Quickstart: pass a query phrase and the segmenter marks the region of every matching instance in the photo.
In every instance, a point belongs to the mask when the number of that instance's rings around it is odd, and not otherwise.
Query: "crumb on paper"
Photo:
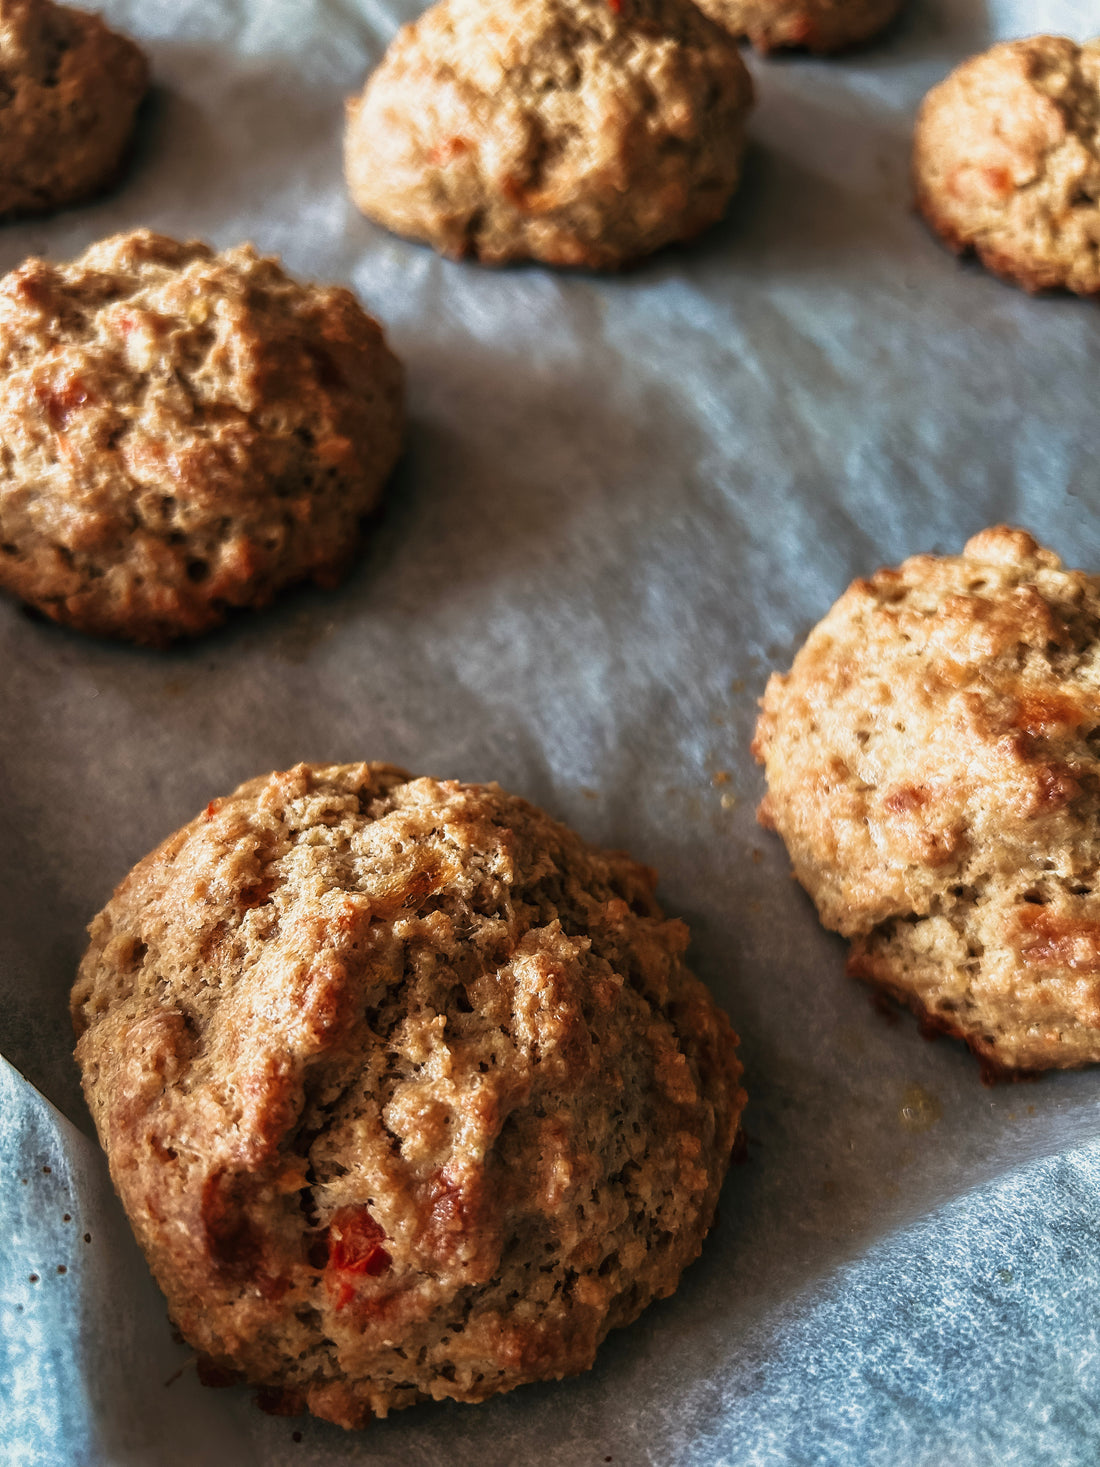
[[[898,1118],[903,1128],[914,1133],[919,1133],[928,1130],[942,1118],[943,1112],[942,1104],[937,1097],[919,1085],[913,1084],[905,1090],[898,1113]]]

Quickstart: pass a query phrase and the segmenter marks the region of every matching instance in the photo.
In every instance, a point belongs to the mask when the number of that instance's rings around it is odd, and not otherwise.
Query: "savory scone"
[[[926,96],[917,119],[914,148],[914,174],[917,205],[930,225],[956,253],[971,251],[994,273],[1030,291],[1059,287],[1088,297],[1100,293],[1100,40],[1081,45],[1063,37],[1042,35],[1000,44],[962,64]]]
[[[388,765],[301,766],[243,784],[139,862],[95,921],[72,1000],[84,1086],[116,1186],[180,1330],[216,1366],[283,1393],[280,1403],[352,1427],[424,1398],[478,1401],[523,1383],[587,1369],[604,1335],[671,1291],[709,1229],[744,1099],[730,1024],[683,962],[688,929],[664,917],[653,896],[654,874],[620,853],[604,853],[498,786],[415,779]]]
[[[753,751],[765,766],[768,788],[759,819],[784,837],[798,879],[813,897],[824,924],[852,940],[850,971],[906,1001],[936,1027],[963,1037],[991,1071],[1024,1071],[1082,1065],[1100,1059],[1100,578],[1063,569],[1060,560],[1022,531],[999,526],[973,537],[958,557],[919,556],[853,584],[806,640],[787,676],[772,675],[764,697]]]
[[[734,41],[687,0],[443,0],[400,32],[361,96],[349,102],[344,165],[352,198],[364,214],[400,234],[428,242],[444,254],[495,263],[530,258],[554,265],[614,268],[696,233],[722,216],[739,180],[753,86]]]
[[[305,578],[331,583],[358,547],[362,519],[374,506],[399,452],[402,428],[402,372],[377,325],[346,289],[299,284],[247,244],[224,252],[141,231],[100,242],[70,265],[34,258],[0,280],[0,584],[60,623],[156,646],[213,627],[234,607],[264,603],[281,587]]]
[[[117,176],[132,135],[135,115],[148,86],[148,68],[143,54],[133,41],[108,29],[98,16],[43,0],[0,0],[0,219],[43,212],[83,200],[110,185]]]
[[[883,29],[899,12],[903,0],[696,0],[704,12],[734,36],[747,37],[758,50],[766,53],[777,49],[798,48],[821,54],[834,53],[862,44]]]

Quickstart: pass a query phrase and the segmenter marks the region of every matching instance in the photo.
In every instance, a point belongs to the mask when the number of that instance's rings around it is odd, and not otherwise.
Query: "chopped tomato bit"
[[[365,1206],[339,1208],[330,1222],[328,1234],[328,1269],[333,1276],[330,1285],[334,1291],[334,1306],[339,1312],[354,1298],[356,1291],[352,1278],[359,1276],[379,1277],[392,1266],[392,1257],[382,1244],[386,1234]]]
[[[75,412],[94,401],[94,395],[77,374],[72,374],[67,380],[55,386],[38,385],[36,389],[36,394],[51,428],[57,431],[65,427]]]
[[[428,156],[429,162],[436,165],[448,162],[468,151],[472,145],[468,140],[461,136],[451,136],[439,140],[431,149]]]

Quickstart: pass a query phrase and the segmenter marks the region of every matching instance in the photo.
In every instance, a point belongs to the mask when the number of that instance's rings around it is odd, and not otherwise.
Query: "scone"
[[[762,53],[785,48],[799,48],[822,54],[838,52],[863,43],[883,29],[899,12],[903,0],[697,0],[703,11],[733,35],[747,37]]]
[[[402,373],[379,328],[347,290],[299,284],[247,245],[220,252],[139,231],[100,242],[68,266],[33,258],[0,281],[0,585],[57,620],[90,632],[156,645],[213,627],[234,607],[264,603],[281,587],[306,578],[328,584],[340,574],[358,545],[362,518],[374,507],[399,451],[402,428]]]
[[[670,243],[690,237],[722,216],[738,182],[753,91],[734,41],[686,0],[443,0],[400,32],[361,96],[348,104],[344,166],[352,198],[364,214],[400,234],[424,241],[450,257],[474,256],[487,264],[532,258],[554,265],[614,269]]]
[[[43,0],[0,0],[0,219],[43,212],[83,200],[107,187],[116,177],[131,138],[136,111],[148,87],[148,69],[143,54],[131,40],[108,29],[98,16]]]
[[[973,251],[990,271],[1030,291],[1059,287],[1088,297],[1100,293],[1100,41],[1080,45],[1060,36],[1040,36],[1000,44],[962,64],[926,96],[918,117],[914,148],[914,171],[917,205],[930,225],[956,253]]]
[[[759,817],[784,838],[798,879],[812,896],[824,924],[852,940],[850,971],[906,1001],[935,1027],[961,1036],[992,1071],[1014,1072],[1078,1066],[1100,1059],[1100,578],[1063,569],[1060,560],[1022,531],[999,526],[973,537],[958,557],[919,556],[853,584],[810,635],[787,676],[772,675],[764,697],[753,751],[765,765],[768,789]]]
[[[686,926],[664,918],[653,896],[654,874],[622,854],[603,852],[500,788],[413,778],[388,765],[301,766],[243,784],[139,862],[95,921],[72,1001],[85,1090],[119,1193],[180,1330],[215,1365],[284,1393],[281,1403],[350,1427],[425,1398],[477,1401],[524,1383],[587,1369],[603,1336],[673,1289],[709,1227],[744,1100],[729,1022],[683,963]]]

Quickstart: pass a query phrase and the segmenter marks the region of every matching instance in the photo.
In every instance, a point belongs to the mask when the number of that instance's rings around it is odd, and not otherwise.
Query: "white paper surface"
[[[1095,1071],[986,1091],[962,1046],[924,1043],[909,1020],[889,1026],[842,975],[843,945],[820,930],[777,842],[753,825],[761,783],[747,750],[762,685],[852,578],[918,550],[955,551],[973,531],[1002,519],[1025,525],[1073,564],[1100,571],[1097,396],[1100,315],[1076,299],[1034,300],[947,256],[909,211],[908,140],[918,99],[961,58],[996,38],[1046,27],[1082,37],[1100,25],[1092,0],[911,0],[909,17],[882,43],[845,60],[752,60],[760,94],[745,184],[724,225],[618,279],[456,265],[383,233],[354,213],[339,177],[342,104],[416,5],[369,0],[184,0],[156,5],[117,2],[102,8],[149,47],[158,86],[135,169],[109,201],[0,232],[0,269],[38,251],[65,259],[107,232],[140,225],[278,252],[296,274],[349,283],[387,326],[410,377],[410,444],[373,542],[343,589],[300,593],[191,647],[161,655],[91,642],[0,605],[0,998],[0,1050],[79,1128],[74,1130],[7,1071],[0,1079],[0,1195],[5,1228],[0,1443],[16,1467],[391,1464],[800,1464],[1069,1466],[1096,1462],[1097,1104]],[[665,908],[691,922],[694,962],[743,1034],[751,1163],[732,1172],[718,1225],[677,1295],[610,1340],[590,1375],[471,1407],[425,1405],[357,1434],[259,1415],[245,1391],[202,1391],[124,1229],[80,1101],[66,1008],[86,924],[133,861],[239,779],[302,759],[390,758],[418,772],[500,781],[584,832],[658,867]],[[915,1093],[941,1116],[922,1131],[903,1124]]]

